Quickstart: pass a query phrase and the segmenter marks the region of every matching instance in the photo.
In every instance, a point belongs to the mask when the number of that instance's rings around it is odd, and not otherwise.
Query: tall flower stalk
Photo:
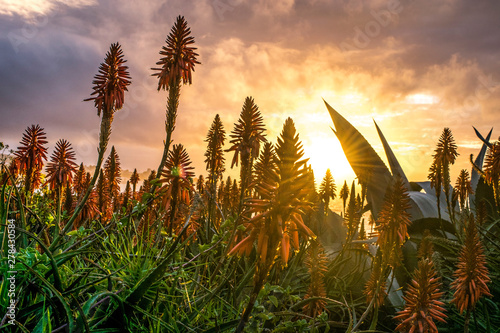
[[[162,57],[156,64],[160,68],[151,68],[156,72],[151,75],[158,77],[158,92],[162,89],[168,91],[167,105],[165,126],[166,136],[162,158],[157,171],[157,176],[159,178],[166,162],[171,142],[171,137],[175,127],[180,94],[181,84],[192,83],[192,73],[196,64],[201,64],[197,60],[196,48],[191,46],[194,44],[194,37],[190,36],[191,32],[186,20],[183,16],[178,16],[169,34],[166,39],[166,44],[159,52]],[[157,188],[154,183],[150,191],[152,193]]]
[[[339,196],[342,200],[343,204],[343,213],[345,217],[346,210],[346,206],[347,200],[349,197],[349,188],[346,181],[344,181],[344,185],[342,187],[340,191]]]
[[[382,262],[394,267],[399,266],[402,260],[402,253],[401,248],[408,237],[408,227],[411,223],[409,210],[410,206],[410,198],[404,182],[402,178],[398,176],[394,183],[388,191],[381,210],[379,214],[378,223],[379,223],[378,230],[379,235],[377,243],[382,254]]]
[[[60,140],[56,142],[56,147],[46,168],[48,180],[47,181],[51,188],[56,191],[57,199],[57,216],[54,234],[57,235],[59,232],[61,215],[62,193],[62,189],[64,186],[69,187],[73,182],[73,176],[77,171],[77,165],[75,162],[75,154],[69,142],[65,140]]]
[[[230,135],[231,139],[229,143],[233,145],[227,151],[234,151],[231,168],[236,165],[241,161],[240,176],[241,185],[240,208],[251,181],[252,177],[252,169],[254,161],[259,155],[260,145],[267,141],[265,137],[265,127],[263,119],[258,107],[252,97],[246,97],[238,121],[234,126],[234,128]]]
[[[314,233],[304,224],[302,216],[311,209],[311,203],[306,200],[308,193],[306,184],[308,175],[306,165],[307,160],[302,159],[304,152],[292,119],[288,118],[285,122],[282,133],[278,138],[276,148],[276,157],[263,175],[262,180],[255,188],[256,193],[254,198],[249,199],[244,205],[249,208],[244,216],[248,236],[235,245],[229,254],[249,255],[254,243],[257,242],[257,260],[254,278],[254,286],[247,305],[235,332],[242,332],[251,313],[258,295],[266,280],[269,272],[277,257],[281,256],[281,262],[284,267],[288,263],[291,248],[299,250],[299,233],[307,239],[315,237]]]
[[[86,176],[85,168],[82,161],[79,167],[78,172],[77,170],[73,186],[77,199],[78,199],[83,195],[86,188],[85,184]]]
[[[483,295],[491,296],[487,283],[491,281],[488,270],[486,266],[486,258],[484,254],[484,250],[480,240],[475,221],[472,213],[466,226],[466,231],[465,242],[460,252],[457,269],[454,273],[455,280],[452,282],[451,286],[454,291],[453,298],[451,302],[455,304],[461,315],[465,310],[466,314],[464,328],[464,332],[468,332],[468,328],[470,319],[470,313],[476,304]]]
[[[439,321],[445,323],[444,303],[439,300],[445,293],[440,291],[441,285],[440,278],[438,277],[433,264],[429,259],[421,259],[405,294],[403,298],[406,304],[404,310],[400,311],[394,319],[400,322],[396,329],[397,331],[405,332],[438,333],[435,321]]]
[[[174,229],[178,229],[176,224],[179,208],[179,204],[182,203],[189,205],[190,201],[190,192],[194,190],[192,183],[194,175],[193,169],[190,165],[191,161],[188,154],[182,144],[178,144],[173,146],[172,150],[169,154],[165,167],[161,175],[163,177],[161,181],[166,184],[162,188],[166,192],[165,196],[166,200],[165,204],[168,214],[166,224],[168,235],[171,236]],[[159,236],[161,233],[161,227],[158,232]]]
[[[407,229],[410,224],[410,215],[407,211],[410,207],[410,199],[403,179],[398,175],[388,189],[381,209],[379,214],[377,230],[378,234],[377,244],[379,247],[376,258],[374,259],[370,278],[365,286],[365,293],[367,297],[368,307],[362,316],[363,319],[373,308],[373,316],[370,328],[375,330],[378,318],[378,309],[387,295],[387,290],[391,288],[386,285],[387,278],[392,269],[400,265],[402,260],[402,252],[401,248],[408,237]],[[357,329],[362,320],[361,319],[355,327]],[[355,190],[353,186],[351,192]],[[351,202],[353,196],[351,193]]]
[[[366,313],[373,308],[373,315],[370,327],[370,329],[375,329],[378,321],[378,312],[380,307],[383,303],[387,295],[387,278],[390,271],[390,267],[383,263],[380,251],[373,260],[372,265],[372,269],[368,280],[365,285],[364,292],[368,306]]]
[[[20,143],[21,145],[17,150],[14,155],[15,156],[13,162],[18,167],[18,171],[25,174],[25,195],[27,196],[31,191],[39,186],[41,181],[41,171],[43,167],[43,161],[47,160],[46,135],[42,128],[38,125],[33,125],[27,128]]]
[[[235,221],[227,249],[231,248],[233,240],[237,230],[238,222],[241,217],[244,199],[249,193],[249,188],[256,183],[252,181],[252,174],[254,161],[258,158],[261,144],[267,141],[263,134],[266,130],[263,119],[258,107],[253,98],[249,96],[245,98],[238,122],[234,124],[233,130],[229,136],[231,147],[225,151],[229,152],[234,151],[233,158],[231,162],[231,169],[240,162],[240,190],[236,199],[237,203],[237,207],[236,211],[239,218]],[[233,186],[233,192],[236,192],[237,186]],[[271,146],[267,147],[272,150]]]
[[[305,264],[308,269],[311,280],[308,289],[307,293],[304,298],[306,299],[320,297],[306,304],[303,309],[304,313],[312,317],[315,317],[321,314],[326,308],[326,301],[322,298],[326,297],[326,291],[324,282],[325,274],[327,271],[328,260],[324,251],[324,248],[318,240],[313,240],[307,251],[307,256]]]
[[[450,166],[454,164],[457,157],[459,155],[457,151],[457,146],[450,129],[448,128],[444,128],[436,147],[431,168],[430,168],[428,177],[431,182],[431,187],[435,187],[438,206],[438,211],[439,217],[441,220],[439,202],[440,204],[440,196],[442,189],[444,190],[448,210],[450,218],[453,218],[453,210],[451,204],[451,200],[450,191],[451,187],[450,170]]]
[[[120,193],[121,171],[120,160],[118,154],[113,146],[104,166],[104,171],[106,176],[108,189],[107,187],[109,202],[113,209],[118,206],[118,198]]]
[[[95,75],[93,82],[93,91],[90,98],[85,101],[94,101],[98,117],[102,114],[99,138],[98,157],[94,174],[88,186],[84,196],[76,207],[74,212],[62,231],[62,234],[56,236],[51,246],[51,250],[57,246],[62,236],[66,234],[72,227],[75,220],[82,210],[86,202],[90,195],[99,175],[105,153],[111,132],[111,126],[115,112],[123,107],[124,101],[124,94],[131,82],[131,80],[121,47],[119,43],[113,43],[107,53],[104,61],[99,67],[98,74]]]
[[[319,193],[320,197],[324,202],[325,208],[325,213],[327,216],[329,209],[329,207],[330,199],[334,200],[336,197],[336,186],[330,170],[331,169],[327,169],[325,176],[322,181],[320,185]]]
[[[213,227],[218,227],[215,222],[216,216],[217,184],[219,180],[222,180],[223,173],[225,170],[225,159],[223,155],[223,147],[225,140],[225,130],[219,115],[217,114],[208,132],[206,140],[207,144],[207,149],[205,153],[205,158],[206,168],[209,174],[209,186],[208,190],[209,194],[208,209],[208,218],[206,228],[206,233],[207,239],[210,235],[210,229]]]
[[[134,169],[134,170],[130,178],[130,184],[132,184],[132,199],[135,199],[136,191],[136,187],[140,179],[138,172],[137,174],[137,169]]]
[[[349,198],[349,201],[347,206],[347,210],[344,215],[344,222],[347,228],[347,240],[348,242],[352,240],[354,236],[360,222],[361,215],[360,208],[356,201],[356,197],[355,184],[353,180],[351,187]]]
[[[100,214],[100,219],[102,223],[108,220],[111,214],[111,200],[109,196],[109,186],[105,171],[101,169],[100,171],[98,180],[96,185],[97,203],[97,207]]]
[[[462,169],[456,181],[455,189],[455,193],[457,194],[460,205],[460,207],[463,211],[467,206],[468,208],[467,200],[469,195],[473,193],[473,191],[468,171],[466,169]]]

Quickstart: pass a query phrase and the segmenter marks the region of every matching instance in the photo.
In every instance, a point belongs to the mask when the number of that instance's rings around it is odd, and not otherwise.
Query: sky
[[[360,131],[385,161],[385,156],[373,122],[377,122],[402,165],[409,179],[415,181],[426,180],[435,145],[444,127],[451,128],[461,154],[452,170],[453,179],[463,167],[470,170],[469,155],[478,153],[481,143],[474,134],[472,125],[485,135],[500,119],[500,1],[422,0],[336,0],[198,0],[135,1],[85,0],[0,0],[0,140],[16,149],[25,129],[33,123],[45,128],[51,152],[57,140],[63,138],[71,141],[78,160],[86,165],[95,165],[97,157],[97,141],[100,120],[92,103],[82,101],[90,96],[93,78],[111,43],[120,42],[132,77],[124,108],[116,113],[109,147],[114,144],[124,169],[143,171],[157,168],[163,150],[166,91],[157,92],[157,81],[150,70],[160,58],[159,52],[177,16],[184,15],[194,37],[201,64],[195,67],[192,85],[182,86],[174,143],[184,143],[198,174],[206,174],[204,162],[205,138],[215,115],[219,114],[228,134],[239,116],[245,97],[253,96],[267,126],[267,138],[275,143],[286,118],[291,117],[294,121],[318,182],[330,167],[339,189],[345,179],[353,180],[354,175],[331,128],[333,124],[323,102],[323,98]],[[492,139],[500,135],[498,128],[494,128]],[[226,154],[226,161],[231,162],[232,155]]]

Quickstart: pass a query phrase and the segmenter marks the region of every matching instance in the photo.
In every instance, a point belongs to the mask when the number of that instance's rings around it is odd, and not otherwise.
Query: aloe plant
[[[121,47],[119,43],[115,43],[110,46],[110,50],[107,53],[104,61],[99,67],[98,74],[95,75],[93,83],[94,85],[92,95],[93,97],[86,99],[86,101],[94,101],[94,105],[97,110],[97,115],[102,117],[99,137],[98,156],[96,167],[92,178],[88,186],[84,195],[77,205],[73,214],[64,227],[60,235],[57,235],[51,245],[51,250],[55,249],[59,244],[62,238],[67,232],[73,228],[73,224],[80,214],[92,192],[93,188],[98,177],[111,132],[111,126],[115,112],[123,108],[125,91],[127,91],[130,84],[131,80]]]
[[[41,182],[41,171],[43,167],[43,161],[47,159],[46,154],[48,149],[44,146],[47,144],[46,135],[43,128],[38,125],[33,125],[27,128],[22,138],[21,145],[14,154],[15,156],[14,160],[18,166],[19,172],[24,173],[25,177],[24,181],[25,185],[25,195],[27,196],[31,191],[39,186]]]
[[[315,238],[313,232],[304,224],[302,216],[306,210],[310,209],[310,204],[306,199],[307,193],[304,184],[307,175],[305,165],[306,161],[302,159],[303,154],[302,145],[297,134],[293,120],[289,117],[285,122],[276,147],[276,160],[265,173],[262,182],[255,187],[258,197],[250,199],[246,205],[250,208],[246,216],[253,216],[246,222],[246,230],[250,234],[233,247],[230,253],[249,256],[255,242],[257,242],[257,250],[258,256],[257,265],[254,277],[254,286],[247,305],[235,332],[242,332],[253,309],[258,295],[265,282],[270,269],[274,263],[276,254],[280,254],[282,265],[286,265],[290,255],[291,245],[294,249],[299,249],[299,233],[308,238]]]
[[[324,202],[325,208],[325,212],[328,213],[329,209],[329,207],[330,199],[334,200],[336,197],[336,186],[330,170],[331,169],[327,169],[325,176],[322,181],[320,185],[319,194],[321,198]]]
[[[206,140],[207,144],[207,148],[205,154],[205,158],[206,168],[209,174],[208,182],[209,180],[208,193],[209,197],[208,216],[206,227],[205,225],[207,241],[211,234],[211,228],[219,228],[216,222],[217,183],[222,179],[225,168],[225,160],[222,148],[226,139],[225,130],[219,115],[217,114],[208,132]]]
[[[159,52],[162,58],[155,64],[162,67],[156,68],[151,68],[156,72],[151,75],[158,77],[158,92],[162,89],[168,91],[168,93],[165,128],[166,130],[166,136],[162,158],[155,175],[159,176],[167,159],[171,141],[171,137],[175,127],[181,87],[182,84],[192,83],[192,73],[196,64],[201,64],[197,59],[196,48],[191,45],[194,44],[194,37],[190,36],[191,32],[186,20],[183,16],[178,16],[170,32],[165,41],[166,43]],[[157,185],[152,185],[153,192]]]

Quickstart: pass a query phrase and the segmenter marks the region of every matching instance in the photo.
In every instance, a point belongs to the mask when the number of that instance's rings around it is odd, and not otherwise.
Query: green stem
[[[470,314],[470,310],[471,309],[467,308],[465,317],[464,328],[464,333],[468,333],[469,331],[470,316],[471,312]]]
[[[59,233],[61,217],[61,204],[62,206],[61,199],[61,186],[58,186],[57,191],[57,211],[55,227],[54,232],[54,239]]]
[[[164,142],[164,148],[162,157],[156,173],[156,180],[161,179],[161,173],[167,160],[171,142],[172,142],[171,136],[175,128],[175,124],[176,120],[180,94],[181,78],[177,77],[172,84],[169,85],[169,95],[167,101],[166,120],[165,122],[166,138]],[[148,199],[143,199],[144,197],[139,199],[144,206],[148,206],[154,201],[154,197],[149,195]],[[135,218],[135,225],[138,225],[147,209],[140,210]],[[154,194],[157,187],[157,182],[154,181],[149,191],[150,194]]]
[[[171,137],[175,127],[176,120],[180,94],[180,89],[181,81],[179,76],[169,87],[169,95],[167,101],[166,120],[165,122],[166,138],[164,142],[164,148],[162,158],[157,170],[156,177],[159,180],[163,169],[167,159],[170,147],[171,141],[172,143]],[[154,193],[157,186],[155,182],[150,189],[150,193]]]
[[[239,333],[243,332],[243,331],[255,304],[256,301],[259,293],[262,288],[264,284],[265,278],[259,278],[256,282],[253,289],[248,303],[245,309],[238,325],[235,331],[235,333]],[[266,274],[262,276],[267,276],[267,273]],[[258,274],[258,272],[255,273]]]
[[[374,308],[373,315],[370,327],[369,326],[369,330],[371,330],[375,331],[377,326],[378,320],[378,306],[375,306]]]
[[[49,248],[52,251],[57,247],[62,238],[73,226],[73,224],[85,205],[90,195],[99,175],[103,160],[104,154],[106,150],[110,135],[111,131],[111,125],[113,117],[111,112],[111,116],[103,117],[101,121],[100,137],[100,141],[98,151],[98,158],[94,174],[84,196],[75,209],[74,213],[66,224],[61,233],[57,234],[54,240]]]
[[[176,178],[173,182],[172,187],[172,199],[170,215],[168,221],[168,233],[169,237],[172,237],[173,227],[174,225],[177,208],[177,202],[179,194],[179,188],[178,181]]]

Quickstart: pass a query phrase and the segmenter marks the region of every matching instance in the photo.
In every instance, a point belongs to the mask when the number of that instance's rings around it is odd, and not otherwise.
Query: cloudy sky
[[[338,183],[354,176],[331,129],[332,124],[322,98],[344,115],[386,159],[372,120],[378,123],[411,180],[425,180],[435,144],[443,128],[450,127],[458,143],[460,156],[453,174],[455,178],[459,168],[469,168],[468,157],[481,147],[471,126],[486,134],[500,119],[500,2],[493,0],[466,1],[462,0],[365,0],[257,0],[142,1],[74,0],[0,0],[0,140],[16,149],[26,126],[38,124],[45,128],[51,149],[59,138],[71,141],[79,159],[88,165],[95,164],[99,120],[92,102],[82,102],[91,94],[92,80],[111,43],[120,41],[133,81],[125,98],[125,108],[116,114],[111,141],[116,148],[124,168],[143,170],[157,167],[161,157],[164,128],[166,93],[156,91],[156,79],[150,75],[176,16],[184,14],[195,38],[201,64],[196,66],[192,85],[183,87],[174,142],[185,144],[198,173],[204,173],[205,136],[215,115],[219,113],[228,133],[232,130],[246,96],[254,96],[268,127],[267,137],[274,143],[286,117],[293,118],[318,179],[329,166]],[[493,139],[499,136],[498,128],[494,128]]]

